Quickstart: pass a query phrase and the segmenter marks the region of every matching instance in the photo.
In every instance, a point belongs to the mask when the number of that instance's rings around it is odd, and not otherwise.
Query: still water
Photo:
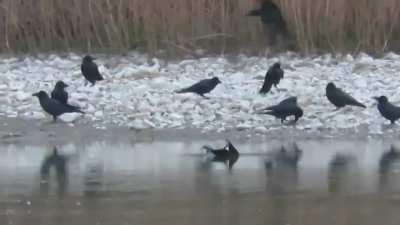
[[[400,153],[396,149],[396,143],[373,141],[354,142],[338,141],[306,141],[294,143],[269,142],[265,143],[234,143],[241,155],[235,160],[213,160],[201,147],[206,144],[217,147],[224,147],[224,141],[206,143],[199,141],[178,142],[124,143],[97,142],[88,144],[70,144],[59,146],[46,145],[42,146],[3,145],[0,160],[0,224],[45,225],[72,224],[76,225],[103,224],[117,225],[140,224],[263,224],[361,224],[400,224]]]

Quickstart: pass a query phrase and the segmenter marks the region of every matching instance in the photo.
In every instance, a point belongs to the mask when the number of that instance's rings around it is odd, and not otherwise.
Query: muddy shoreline
[[[78,123],[74,124],[61,122],[51,123],[47,120],[38,120],[0,117],[0,122],[2,126],[0,133],[0,144],[17,144],[37,145],[49,143],[50,144],[61,144],[73,142],[82,142],[89,143],[95,141],[128,142],[150,142],[154,141],[211,140],[231,139],[240,142],[264,142],[270,140],[286,140],[293,141],[334,139],[335,140],[368,140],[372,139],[383,140],[398,140],[399,134],[391,130],[380,134],[369,134],[367,129],[360,127],[352,129],[344,129],[340,131],[336,130],[331,132],[327,129],[318,131],[308,131],[300,130],[292,126],[284,127],[260,134],[253,130],[229,130],[224,132],[210,131],[206,131],[194,128],[178,129],[154,129],[138,130],[127,127],[123,127],[112,125],[108,125],[98,128],[92,123]]]

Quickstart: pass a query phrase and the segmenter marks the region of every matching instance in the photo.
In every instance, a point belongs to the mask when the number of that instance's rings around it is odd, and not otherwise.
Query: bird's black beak
[[[69,85],[65,84],[64,83],[64,87],[69,87]]]
[[[247,16],[260,16],[261,15],[260,10],[253,10],[249,11],[246,15]]]
[[[375,97],[377,96],[374,97],[372,98],[376,100],[379,101],[379,97]]]
[[[38,97],[39,94],[38,93],[34,93],[34,94],[31,95],[37,97]]]

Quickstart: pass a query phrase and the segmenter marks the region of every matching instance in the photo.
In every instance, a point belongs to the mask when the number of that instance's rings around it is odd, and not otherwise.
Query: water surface
[[[205,144],[222,148],[223,140],[209,143],[199,141],[173,142],[125,143],[96,142],[89,144],[70,144],[57,147],[56,155],[52,145],[39,146],[9,145],[0,146],[3,152],[0,161],[0,224],[43,224],[47,225],[62,224],[214,224],[357,224],[400,224],[400,154],[394,149],[395,143],[371,141],[359,142],[333,141],[276,142],[258,143],[234,143],[241,154],[237,160],[215,161],[200,147]]]

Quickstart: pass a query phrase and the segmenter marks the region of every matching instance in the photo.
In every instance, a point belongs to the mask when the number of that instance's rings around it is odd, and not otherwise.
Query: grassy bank
[[[59,50],[90,51],[127,51],[137,48],[154,53],[161,49],[171,53],[194,54],[195,49],[205,49],[209,52],[246,51],[256,51],[265,47],[265,35],[261,22],[257,19],[244,16],[248,10],[257,7],[256,0],[67,0],[3,0],[0,4],[0,52],[26,52]],[[288,23],[289,29],[294,36],[299,50],[303,52],[334,51],[351,52],[364,51],[372,53],[379,53],[392,50],[400,50],[400,0],[277,0]]]

